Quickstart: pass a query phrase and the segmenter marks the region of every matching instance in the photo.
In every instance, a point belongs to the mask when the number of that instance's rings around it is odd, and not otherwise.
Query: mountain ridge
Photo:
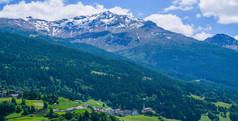
[[[182,41],[186,40],[195,41],[194,39],[190,38],[186,38],[183,35],[171,32],[159,27],[154,23],[150,21],[146,21],[125,15],[120,15],[114,14],[110,12],[103,12],[103,13],[87,16],[76,17],[68,19],[64,19],[56,21],[49,21],[31,18],[31,17],[25,20],[21,19],[8,19],[10,20],[4,24],[16,25],[18,27],[26,29],[33,30],[42,34],[54,37],[58,37],[66,39],[71,42],[78,43],[86,43],[106,50],[111,52],[115,52],[120,50],[132,48],[151,41],[158,41],[154,38],[159,38],[164,41],[172,39],[183,38],[186,39],[175,40],[178,41]],[[1,21],[5,20],[0,20]]]
[[[238,40],[237,40],[234,38],[228,35],[224,34],[217,34],[212,37],[206,39],[205,42],[206,42],[222,47],[230,49],[237,51],[238,51]]]
[[[31,18],[27,21],[22,19],[0,19],[0,25],[7,26],[0,29],[2,31],[16,31],[15,28],[19,31],[24,31],[22,33],[32,37],[40,35],[48,36],[60,39],[71,44],[76,44],[81,43],[88,44],[93,46],[124,57],[141,64],[141,63],[170,75],[179,79],[191,81],[192,80],[206,80],[224,84],[238,88],[238,76],[233,73],[238,73],[238,59],[237,54],[218,46],[213,45],[207,42],[201,42],[189,37],[176,33],[168,31],[158,26],[153,22],[140,20],[126,15],[118,15],[108,12],[97,14],[90,16],[75,17],[70,19],[64,19],[57,21],[48,21]],[[5,29],[8,25],[11,29]],[[52,24],[51,28],[47,27]],[[215,75],[217,74],[221,77]],[[35,28],[38,27],[38,30]],[[93,52],[89,50],[89,52]]]

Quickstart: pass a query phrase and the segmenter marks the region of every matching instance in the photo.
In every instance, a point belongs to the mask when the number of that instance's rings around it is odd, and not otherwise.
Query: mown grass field
[[[91,99],[85,102],[80,101],[78,100],[72,101],[68,99],[60,97],[59,100],[59,104],[55,105],[50,105],[49,108],[57,109],[62,110],[64,110],[68,108],[80,106],[89,105],[93,107],[104,108],[109,108],[106,104],[100,101],[98,101]]]
[[[0,98],[0,103],[6,101],[11,101],[12,98]],[[16,99],[16,101],[19,105],[21,103],[21,99]]]
[[[137,115],[139,116],[133,116],[119,117],[118,118],[123,121],[162,121],[158,119],[158,117],[153,116],[153,117],[141,115]],[[170,119],[166,119],[164,118],[165,121],[180,121],[178,120]]]
[[[131,116],[121,117],[117,117],[121,120],[128,121],[161,121],[156,117],[150,117],[142,115],[138,115],[140,116]]]
[[[26,100],[26,104],[29,106],[35,106],[36,108],[37,109],[41,109],[43,106],[43,101],[41,100]],[[9,101],[10,102],[12,98],[0,98],[0,102]],[[19,105],[22,101],[21,99],[16,99],[16,101]]]
[[[10,119],[7,121],[38,121],[47,120],[49,119],[43,116],[45,115],[29,115],[27,116],[22,117],[20,118]]]
[[[96,100],[91,99],[86,102],[82,102],[82,105],[89,105],[94,107],[103,108],[101,109],[109,108],[106,104],[100,101],[96,101]]]
[[[204,100],[206,98],[202,97],[195,95],[191,94],[191,97],[198,100]]]
[[[212,104],[216,104],[214,105],[227,108],[229,108],[233,105],[231,104],[230,104],[222,102],[217,102]]]

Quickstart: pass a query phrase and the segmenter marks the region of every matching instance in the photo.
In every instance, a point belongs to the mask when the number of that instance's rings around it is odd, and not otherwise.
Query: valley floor
[[[81,114],[85,112],[87,109],[90,113],[90,108],[84,106],[88,106],[100,109],[106,109],[111,108],[104,103],[100,101],[92,100],[92,99],[85,102],[83,102],[79,100],[72,101],[68,99],[60,97],[58,100],[59,102],[58,104],[50,105],[48,107],[53,109],[55,113],[60,114],[58,115],[66,114],[66,112],[70,111],[77,114]],[[36,113],[24,116],[21,115],[22,112],[18,113],[14,113],[7,116],[6,119],[9,121],[45,121],[49,119],[46,117],[45,116],[48,111],[45,112],[37,113]],[[159,116],[152,116],[139,115],[135,116],[128,116],[120,117],[118,116],[116,117],[122,121],[179,121],[177,120],[171,119],[167,119],[163,117]],[[26,105],[31,106],[35,106],[38,110],[43,108],[43,101],[41,100],[26,100]],[[225,117],[220,114],[218,115],[219,117],[219,121],[231,121],[229,117],[230,114],[228,112]],[[232,105],[222,102],[213,103],[215,104],[215,105],[229,108]],[[208,114],[204,114],[201,118],[200,121],[211,121],[211,119],[209,119]],[[0,98],[0,102],[7,101],[11,102],[11,98]],[[201,100],[204,98],[193,95],[191,96],[193,97]],[[21,103],[21,99],[16,99],[17,104],[19,104]],[[77,107],[82,107],[80,108],[75,108]]]

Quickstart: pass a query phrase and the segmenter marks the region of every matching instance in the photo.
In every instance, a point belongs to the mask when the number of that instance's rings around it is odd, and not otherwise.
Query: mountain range
[[[150,21],[145,21],[131,16],[123,15],[119,15],[112,13],[110,11],[90,16],[85,16],[75,17],[70,19],[66,19],[55,21],[49,21],[37,19],[30,17],[26,18],[25,20],[21,19],[1,19],[0,23],[6,26],[10,26],[16,28],[16,27],[25,30],[38,32],[38,33],[54,37],[62,38],[73,43],[86,43],[106,50],[112,52],[114,52],[131,48],[148,43],[154,42],[159,38],[165,41],[170,39],[177,40],[181,40],[185,41],[192,40],[191,38],[186,38],[182,35],[173,33],[163,29],[159,27],[154,23]]]
[[[235,51],[225,48],[231,48],[235,49],[237,45],[237,41],[226,35],[217,35],[202,42],[186,36],[166,30],[158,26],[154,23],[150,21],[146,21],[130,16],[114,14],[110,12],[104,12],[99,14],[88,16],[83,16],[54,21],[49,21],[37,19],[30,17],[23,19],[10,19],[4,18],[0,19],[1,31],[17,31],[28,36],[33,37],[42,36],[40,35],[48,36],[59,39],[57,40],[61,42],[71,43],[65,45],[80,44],[87,44],[124,57],[136,62],[165,73],[171,76],[179,79],[191,81],[192,80],[201,80],[210,81],[235,87],[236,89],[238,86],[238,63],[238,55]]]
[[[88,16],[83,16],[53,21],[49,21],[37,19],[30,17],[23,19],[0,18],[0,84],[14,90],[35,90],[44,93],[50,93],[74,99],[86,100],[91,98],[103,101],[111,107],[123,109],[140,110],[145,106],[152,108],[161,115],[167,118],[185,121],[197,121],[201,119],[202,115],[207,115],[215,119],[221,115],[226,117],[228,112],[231,117],[236,117],[238,112],[223,107],[215,106],[219,101],[228,104],[232,107],[238,102],[237,90],[238,86],[238,55],[236,51],[225,47],[230,44],[230,38],[225,35],[218,35],[203,41],[199,41],[189,37],[163,29],[150,21],[146,21],[130,16],[114,14],[110,12],[104,12],[99,14]]]

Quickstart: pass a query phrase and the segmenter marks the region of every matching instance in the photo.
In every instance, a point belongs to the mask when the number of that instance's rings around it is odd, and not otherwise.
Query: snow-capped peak
[[[128,15],[120,15],[109,11],[104,12],[92,15],[84,16],[78,16],[70,18],[63,19],[55,21],[49,21],[37,19],[31,17],[27,17],[25,20],[26,23],[28,23],[34,27],[37,31],[51,36],[64,37],[64,38],[73,37],[82,33],[89,32],[112,31],[111,32],[115,33],[129,30],[133,29],[138,28],[144,25],[144,20],[135,18],[135,17]]]

